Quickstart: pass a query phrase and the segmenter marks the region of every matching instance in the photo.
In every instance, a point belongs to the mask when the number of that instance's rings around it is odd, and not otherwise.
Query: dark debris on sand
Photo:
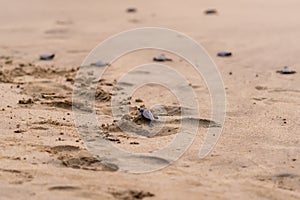
[[[124,191],[115,191],[110,193],[117,199],[122,200],[134,200],[143,199],[147,197],[152,197],[156,196],[154,194],[150,192],[146,192],[141,190],[128,190]]]

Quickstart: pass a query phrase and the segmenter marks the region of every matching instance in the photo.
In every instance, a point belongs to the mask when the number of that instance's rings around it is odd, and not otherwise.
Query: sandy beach
[[[191,0],[137,1],[96,0],[78,1],[38,0],[16,1],[0,0],[0,96],[0,199],[115,199],[120,200],[149,199],[275,199],[300,199],[300,61],[299,57],[300,47],[300,2],[296,0],[274,1],[248,0],[243,1]],[[192,38],[206,50],[216,65],[223,82],[226,95],[226,105],[225,124],[211,119],[212,105],[210,93],[205,81],[187,61],[177,55],[156,49],[145,49],[129,53],[116,60],[107,67],[96,88],[94,111],[99,117],[100,137],[124,151],[134,153],[147,153],[157,151],[173,141],[183,121],[191,118],[182,118],[182,105],[168,88],[153,84],[144,85],[131,96],[122,99],[121,104],[129,107],[129,113],[118,121],[112,115],[113,110],[112,101],[116,96],[112,91],[122,91],[129,83],[121,81],[125,74],[137,66],[153,62],[153,57],[163,53],[173,61],[161,63],[173,69],[186,78],[188,87],[194,91],[201,116],[193,119],[199,126],[192,144],[179,159],[162,169],[147,173],[126,173],[114,162],[105,162],[87,148],[86,139],[78,132],[73,107],[74,84],[78,83],[80,67],[89,54],[99,43],[120,32],[143,27],[160,27],[175,30]],[[198,155],[208,130],[214,127],[222,128],[222,133],[216,145],[209,155],[201,160]],[[139,106],[151,109],[158,118],[150,128],[147,120],[143,119],[138,111]],[[146,133],[142,136],[124,132],[120,126]],[[151,73],[165,75],[163,70],[138,72],[137,78]],[[285,66],[298,73],[282,74],[276,72]],[[48,61],[40,60],[40,54],[55,54],[54,58]],[[216,53],[225,51],[232,52],[231,57],[219,57]],[[154,158],[153,164],[162,164],[166,160]],[[215,9],[218,13],[204,14],[207,9]],[[160,129],[154,136],[146,136],[150,131]],[[156,105],[163,105],[163,110],[154,110]]]

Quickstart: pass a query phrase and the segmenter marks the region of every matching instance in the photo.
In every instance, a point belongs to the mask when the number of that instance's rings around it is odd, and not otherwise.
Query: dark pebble
[[[217,10],[215,9],[207,9],[209,10],[205,10],[204,13],[208,15],[211,14],[217,14]]]
[[[135,8],[127,8],[126,12],[129,13],[136,13],[137,11],[137,9]]]

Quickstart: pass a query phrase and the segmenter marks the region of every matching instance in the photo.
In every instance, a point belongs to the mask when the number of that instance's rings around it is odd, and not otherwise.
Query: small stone
[[[19,102],[17,103],[22,104],[33,104],[33,100],[30,98],[26,100],[25,99],[19,100]]]
[[[134,145],[138,145],[140,143],[136,142],[130,142],[130,144]]]
[[[65,81],[69,82],[73,82],[74,80],[74,79],[69,77],[65,79],[67,80]]]
[[[129,13],[136,13],[137,11],[137,9],[132,7],[128,8],[127,8],[126,12]]]
[[[218,13],[216,9],[207,9],[209,10],[205,10],[204,13],[208,15],[211,14],[217,14]]]
[[[20,130],[15,130],[14,133],[22,133],[27,131],[23,130],[19,129]]]

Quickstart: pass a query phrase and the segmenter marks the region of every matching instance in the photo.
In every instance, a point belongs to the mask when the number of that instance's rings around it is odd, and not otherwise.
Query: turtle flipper
[[[152,122],[154,121],[150,120],[149,125],[149,127],[152,127],[153,126]]]

